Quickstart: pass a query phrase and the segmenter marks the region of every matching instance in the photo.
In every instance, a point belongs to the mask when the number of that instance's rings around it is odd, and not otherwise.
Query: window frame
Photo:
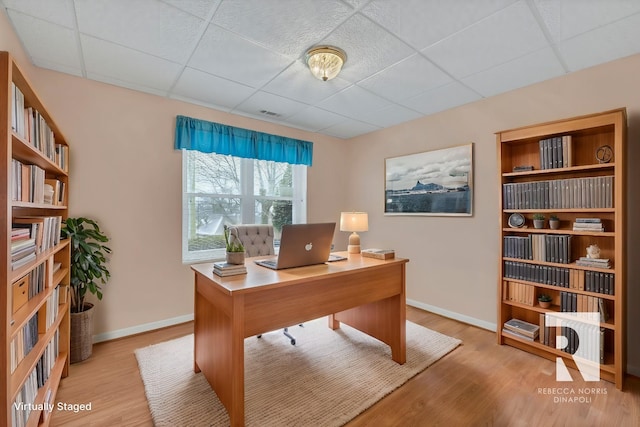
[[[254,162],[260,160],[235,157],[240,161],[240,194],[216,193],[188,192],[187,188],[189,168],[188,156],[192,153],[197,153],[203,155],[219,155],[214,153],[203,153],[193,150],[182,149],[182,234],[182,264],[189,264],[208,261],[222,260],[225,256],[224,248],[195,251],[189,251],[189,201],[191,197],[232,198],[240,199],[241,224],[255,224],[255,205],[257,200],[284,200],[292,202],[292,223],[305,223],[307,216],[307,203],[306,199],[307,187],[307,166],[300,164],[292,164],[292,196],[266,196],[256,195],[254,191]],[[275,241],[277,246],[280,241]]]

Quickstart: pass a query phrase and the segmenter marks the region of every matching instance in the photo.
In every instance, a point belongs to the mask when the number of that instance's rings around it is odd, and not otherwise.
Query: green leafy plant
[[[545,218],[545,216],[544,215],[540,213],[537,213],[533,215],[533,219],[536,220],[544,220]]]
[[[559,219],[557,215],[553,214],[551,214],[549,218],[551,222],[552,221],[558,221]]]
[[[541,294],[538,298],[539,301],[542,302],[550,302],[552,301],[552,297],[550,295],[546,294]]]
[[[245,249],[239,238],[237,228],[232,226],[224,225],[224,233],[226,248],[226,252],[245,252]]]
[[[78,313],[85,311],[88,307],[85,299],[87,291],[95,295],[100,301],[103,296],[101,286],[107,283],[110,273],[106,266],[107,261],[106,254],[111,254],[111,249],[103,244],[109,241],[108,237],[101,231],[97,223],[93,220],[82,217],[77,218],[66,218],[61,229],[61,237],[70,239],[71,251],[71,273],[70,277],[71,297],[71,312]]]

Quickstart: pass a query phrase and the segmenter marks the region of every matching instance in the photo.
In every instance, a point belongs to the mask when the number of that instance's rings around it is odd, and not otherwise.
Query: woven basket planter
[[[70,344],[70,363],[80,362],[89,358],[92,354],[93,319],[94,307],[92,304],[86,304],[90,308],[80,313],[71,313],[70,316],[71,329]]]

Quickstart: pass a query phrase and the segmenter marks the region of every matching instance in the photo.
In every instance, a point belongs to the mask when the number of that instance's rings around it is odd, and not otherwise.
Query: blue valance
[[[313,143],[306,141],[269,134],[183,116],[177,116],[175,135],[175,148],[200,151],[206,153],[215,153],[240,157],[312,166]]]

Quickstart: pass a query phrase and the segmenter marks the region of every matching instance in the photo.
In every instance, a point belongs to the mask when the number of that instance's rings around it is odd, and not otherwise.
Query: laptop
[[[279,253],[276,258],[256,260],[255,263],[265,267],[278,270],[288,268],[306,266],[328,262],[335,228],[335,223],[313,223],[311,224],[288,224],[283,226],[282,230]]]

